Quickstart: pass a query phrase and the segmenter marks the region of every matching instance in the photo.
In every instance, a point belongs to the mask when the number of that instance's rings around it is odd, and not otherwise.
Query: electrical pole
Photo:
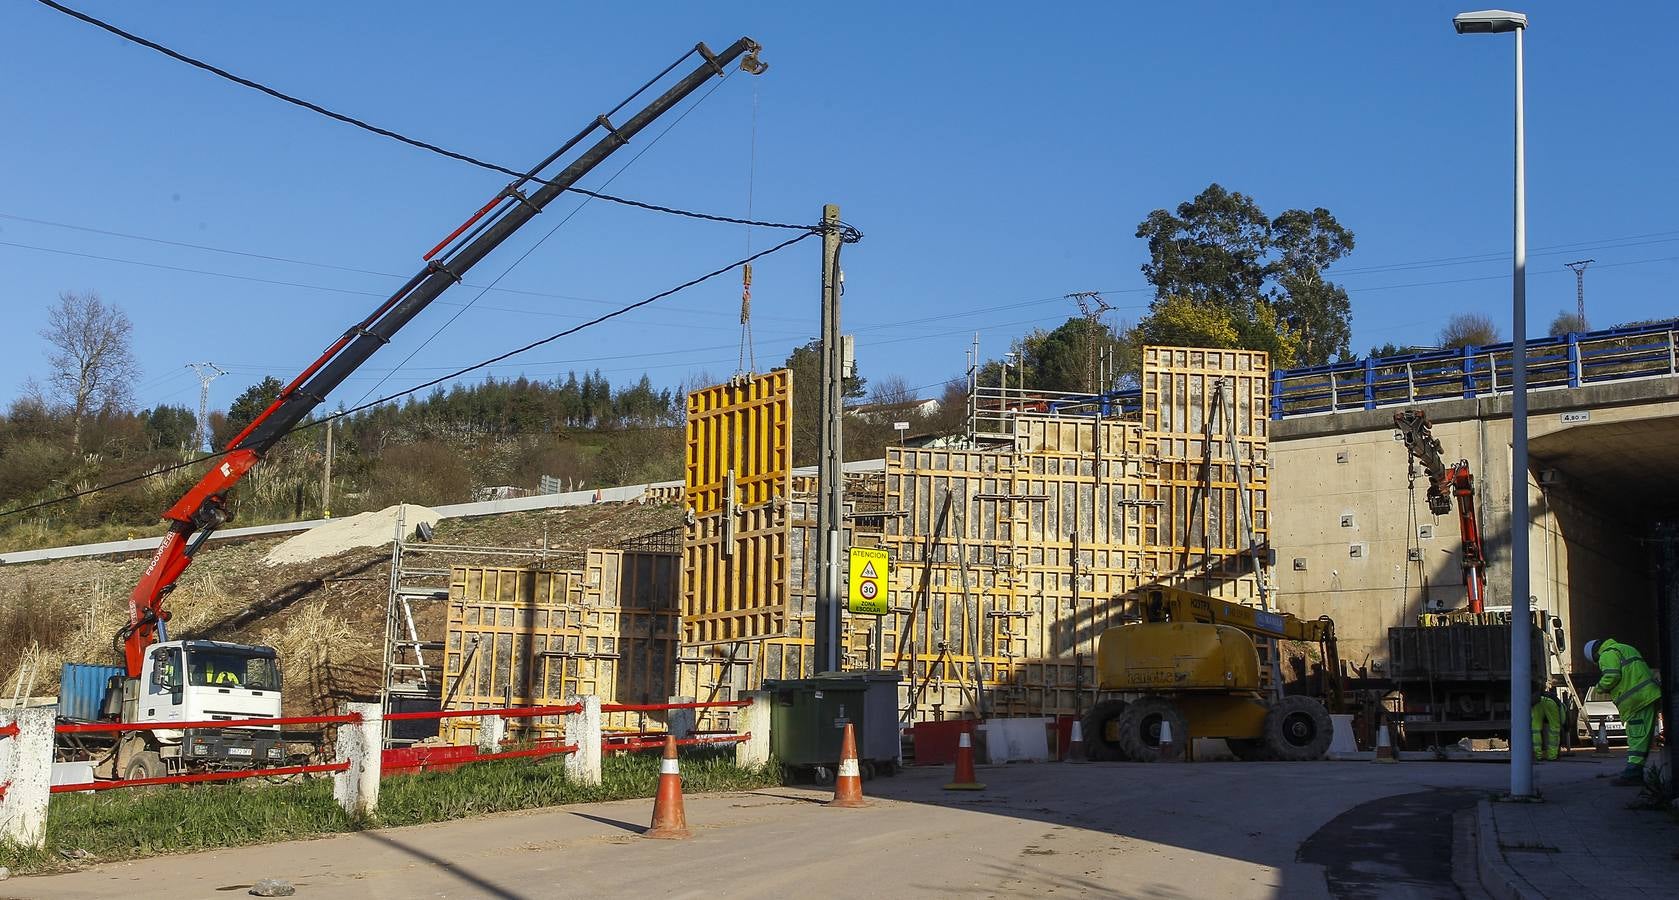
[[[1086,322],[1086,347],[1087,353],[1084,377],[1086,392],[1097,393],[1105,388],[1101,385],[1097,362],[1098,354],[1098,338],[1103,315],[1113,308],[1102,296],[1100,292],[1090,291],[1082,291],[1069,294],[1065,297],[1076,302]]]
[[[331,496],[332,470],[334,446],[334,435],[336,419],[328,418],[326,422],[325,435],[325,461],[322,479],[322,518],[331,519]]]
[[[195,450],[203,452],[209,439],[208,424],[208,397],[210,383],[218,377],[227,373],[212,362],[186,364],[186,368],[192,369],[199,376],[201,387],[195,433]]]
[[[1588,329],[1584,301],[1584,273],[1586,269],[1596,259],[1586,259],[1565,264],[1567,268],[1573,270],[1577,277],[1577,317],[1579,321],[1579,328],[1582,332]]]
[[[840,310],[841,286],[839,259],[842,240],[838,205],[829,204],[823,207],[822,303],[820,437],[818,529],[818,587],[815,610],[813,674],[840,670],[839,640],[843,558],[843,406],[844,360]]]

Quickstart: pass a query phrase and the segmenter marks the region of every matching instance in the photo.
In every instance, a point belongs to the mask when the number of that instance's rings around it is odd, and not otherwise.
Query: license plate
[[[232,747],[228,749],[228,754],[231,756],[252,756],[254,751],[250,748],[240,747]]]

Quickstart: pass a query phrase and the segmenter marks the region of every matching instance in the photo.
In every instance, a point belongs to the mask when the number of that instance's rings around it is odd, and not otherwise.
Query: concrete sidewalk
[[[1536,785],[1543,799],[1537,803],[1481,801],[1477,813],[1480,882],[1495,898],[1600,898],[1673,897],[1679,890],[1679,860],[1672,855],[1679,849],[1679,825],[1667,811],[1631,810],[1626,807],[1641,796],[1637,788],[1612,786],[1609,781],[1622,767],[1619,755],[1610,758],[1584,756],[1536,766]],[[1589,767],[1597,777],[1579,778],[1584,767]]]

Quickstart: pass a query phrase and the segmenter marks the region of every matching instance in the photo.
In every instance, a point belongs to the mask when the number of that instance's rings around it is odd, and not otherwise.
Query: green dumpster
[[[771,694],[772,714],[771,750],[782,764],[823,784],[831,783],[837,770],[845,723],[853,725],[858,751],[860,772],[866,779],[876,773],[894,775],[898,764],[900,743],[897,709],[900,674],[892,671],[853,671],[830,673],[802,679],[766,680],[762,689]]]

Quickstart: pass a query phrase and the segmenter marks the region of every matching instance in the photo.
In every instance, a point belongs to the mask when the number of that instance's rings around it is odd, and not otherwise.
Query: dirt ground
[[[171,637],[220,639],[275,645],[288,672],[287,714],[302,715],[329,712],[341,698],[373,695],[378,690],[391,553],[389,547],[361,548],[306,562],[269,566],[263,560],[271,548],[289,536],[212,543],[202,550],[167,601]],[[146,565],[146,554],[0,566],[0,606],[30,605],[55,623],[41,647],[42,659],[31,695],[54,694],[62,662],[115,663],[113,637],[127,619],[128,594]],[[434,543],[531,549],[533,559],[545,540],[550,549],[607,548],[681,524],[681,508],[675,505],[603,504],[441,521],[435,530]],[[0,683],[11,693],[17,659],[0,659]],[[483,557],[485,564],[519,565],[520,557]],[[420,627],[435,626],[441,639],[441,619]]]

